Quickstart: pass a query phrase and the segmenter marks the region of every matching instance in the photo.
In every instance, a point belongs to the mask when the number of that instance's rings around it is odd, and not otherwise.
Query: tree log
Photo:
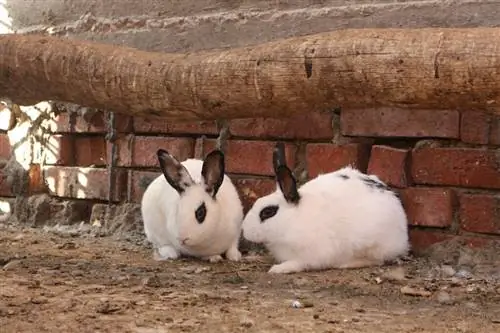
[[[387,106],[420,109],[439,109],[484,110],[500,114],[500,28],[453,29],[449,28],[428,28],[422,29],[350,29],[280,40],[250,47],[190,54],[172,54],[148,52],[120,46],[42,36],[24,35],[0,35],[0,94],[7,95],[19,104],[33,104],[42,100],[58,100],[137,116],[159,116],[174,119],[223,119],[257,117],[285,117],[297,113],[340,108],[366,108]]]

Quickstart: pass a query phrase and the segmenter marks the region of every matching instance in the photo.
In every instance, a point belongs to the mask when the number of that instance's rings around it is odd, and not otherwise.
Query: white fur
[[[181,254],[203,258],[215,262],[222,259],[220,254],[225,253],[229,260],[237,261],[241,259],[241,254],[238,249],[243,213],[242,204],[236,189],[229,177],[226,174],[214,201],[205,190],[201,174],[203,161],[195,159],[188,159],[181,163],[189,172],[195,184],[187,188],[181,197],[167,182],[163,174],[159,175],[148,187],[143,195],[141,208],[144,224],[144,230],[148,240],[155,246],[155,260],[177,259]],[[198,207],[204,201],[208,212],[205,220],[201,225],[196,221],[195,212]],[[184,246],[180,240],[190,237]]]
[[[350,167],[346,167],[334,172],[321,175],[304,184],[298,191],[301,197],[297,206],[286,202],[279,188],[272,194],[259,198],[245,217],[242,225],[244,237],[250,241],[264,244],[278,263],[270,269],[269,273],[285,273],[332,268],[354,268],[377,265],[407,253],[409,249],[406,214],[399,200],[394,193],[373,188],[366,185],[359,177],[366,175]],[[278,205],[280,208],[275,216],[261,223],[259,213],[263,208],[270,205]],[[340,174],[347,175],[350,179],[341,179]],[[371,174],[370,178],[380,182],[376,176]]]

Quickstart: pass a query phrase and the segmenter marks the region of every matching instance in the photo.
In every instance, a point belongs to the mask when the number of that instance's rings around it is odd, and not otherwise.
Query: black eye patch
[[[279,206],[275,205],[271,205],[264,208],[260,211],[259,216],[262,224],[265,220],[266,220],[276,215],[279,209]]]
[[[204,202],[197,208],[197,209],[195,212],[195,217],[199,224],[203,223],[205,219],[207,210],[206,211],[206,206]]]

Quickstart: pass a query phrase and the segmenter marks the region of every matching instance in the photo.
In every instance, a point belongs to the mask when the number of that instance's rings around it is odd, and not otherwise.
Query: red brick
[[[232,135],[242,137],[257,138],[261,139],[268,138],[299,139],[331,139],[334,135],[332,124],[332,113],[309,112],[286,119],[261,118],[247,119],[235,119],[230,122],[230,131]]]
[[[66,133],[70,132],[79,133],[107,133],[108,129],[107,124],[107,118],[105,112],[96,112],[91,116],[85,118],[75,113],[64,112],[55,117],[50,127],[50,131],[57,133]],[[115,113],[115,128],[116,132],[132,132],[132,117]]]
[[[140,203],[144,192],[149,184],[162,173],[158,172],[144,171],[130,170],[128,179],[129,183],[128,188],[128,200],[131,202]]]
[[[150,133],[171,134],[218,134],[217,126],[215,121],[192,121],[184,122],[161,119],[143,118],[134,118],[134,131],[137,133],[145,133],[152,134]]]
[[[9,138],[7,134],[0,133],[0,157],[9,160],[12,154],[11,150],[12,150]]]
[[[225,165],[227,173],[247,174],[267,176],[274,175],[272,159],[273,152],[276,142],[267,141],[228,140],[225,149]],[[215,146],[216,141],[211,139],[200,139],[203,143],[197,146],[198,151],[194,153],[197,158],[203,158],[200,150],[201,146],[203,150],[203,155],[207,155]],[[285,144],[285,151],[288,165],[292,170],[295,166],[295,155],[296,147],[291,144]]]
[[[2,168],[0,168],[0,196],[13,196],[12,190],[10,184],[9,185],[7,181],[7,177],[8,175],[3,172]],[[0,167],[4,167],[2,166],[0,166]]]
[[[306,158],[309,178],[313,178],[320,174],[331,172],[346,166],[351,165],[363,172],[367,170],[369,146],[362,144],[348,144],[344,145],[324,144],[308,144],[306,148]]]
[[[483,144],[500,145],[500,117],[498,116],[482,112],[469,112],[461,114],[461,120],[460,137],[463,142],[477,144]]]
[[[370,174],[375,174],[383,181],[387,183],[388,185],[401,188],[403,187],[407,187],[409,183],[407,159],[409,150],[404,149],[400,149],[384,146],[373,146],[371,150],[370,160],[368,166],[367,172]]]
[[[34,146],[34,150],[37,155],[34,156],[34,163],[41,163],[42,153],[46,154],[45,156],[44,164],[51,165],[73,165],[75,160],[74,139],[71,135],[52,135],[44,142],[36,142]]]
[[[28,189],[28,194],[31,195],[39,193],[45,193],[47,189],[43,178],[43,173],[40,164],[31,164],[28,171],[28,182],[29,180]]]
[[[453,191],[449,189],[431,188],[409,188],[400,191],[402,201],[408,216],[408,221],[410,225],[420,226],[437,227],[443,228],[451,226],[453,221],[454,195]]]
[[[463,194],[459,196],[460,208],[459,212],[460,216],[460,224],[462,229],[470,232],[494,234],[500,234],[500,196],[480,194]]]
[[[195,140],[191,138],[159,137],[151,137],[133,136],[129,136],[121,137],[115,142],[117,146],[116,152],[117,154],[117,165],[122,166],[156,167],[158,167],[158,162],[156,153],[159,148],[165,149],[174,156],[181,161],[193,157]]]
[[[448,234],[440,233],[431,231],[415,229],[411,229],[409,232],[409,237],[411,245],[412,252],[418,253],[426,250],[431,246],[435,244],[455,238],[456,236]]]
[[[106,165],[107,159],[107,151],[106,141],[104,137],[97,137],[94,136],[90,137],[75,137],[75,149],[73,154],[75,155],[75,164],[80,167],[91,166],[101,166]]]
[[[449,185],[456,186],[500,189],[500,157],[497,151],[491,150],[464,148],[421,148],[412,151],[411,175],[414,182],[418,184]]]
[[[44,167],[44,177],[48,186],[49,193],[56,196],[83,199],[92,199],[107,200],[109,191],[108,182],[108,169],[71,167],[53,166]],[[118,169],[114,171],[115,183],[114,194],[111,201],[120,201],[125,199],[127,187],[127,176],[126,171]]]
[[[341,115],[341,129],[343,135],[356,136],[395,137],[424,137],[447,138],[459,138],[459,111],[437,110],[423,110],[388,108],[380,108],[378,109],[350,109],[342,110]]]
[[[243,178],[234,178],[233,182],[237,188],[244,207],[245,215],[257,199],[273,192],[276,190],[276,182],[272,179]]]
[[[49,125],[48,130],[53,133],[67,133],[71,132],[70,119],[70,113],[66,112],[62,112],[55,116],[54,116]]]

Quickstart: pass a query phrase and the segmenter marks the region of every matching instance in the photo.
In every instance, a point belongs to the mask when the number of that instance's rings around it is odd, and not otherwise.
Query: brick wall
[[[257,197],[270,193],[276,187],[272,177],[271,153],[276,140],[286,141],[289,161],[300,180],[304,181],[321,173],[335,170],[348,164],[354,165],[363,171],[375,174],[399,191],[409,217],[413,247],[420,249],[436,242],[454,237],[462,237],[472,246],[481,245],[493,239],[500,239],[500,117],[477,112],[460,113],[456,111],[413,111],[387,108],[323,113],[311,113],[286,120],[264,119],[233,120],[229,123],[231,135],[226,143],[227,171],[236,183],[247,209]],[[166,148],[179,158],[200,157],[214,147],[218,132],[216,122],[173,123],[161,120],[150,120],[117,115],[115,120],[116,140],[110,142],[106,140],[107,127],[104,113],[97,113],[85,119],[77,114],[62,113],[51,127],[52,135],[48,144],[58,148],[45,156],[42,178],[46,181],[45,189],[51,196],[72,200],[86,201],[91,205],[107,202],[109,196],[114,203],[139,203],[144,189],[152,178],[159,174],[155,153],[159,147]],[[0,134],[0,157],[8,157],[9,149],[5,134]],[[111,160],[112,144],[115,152],[111,184],[109,180],[107,164]],[[0,188],[2,196],[13,195],[3,184]]]

